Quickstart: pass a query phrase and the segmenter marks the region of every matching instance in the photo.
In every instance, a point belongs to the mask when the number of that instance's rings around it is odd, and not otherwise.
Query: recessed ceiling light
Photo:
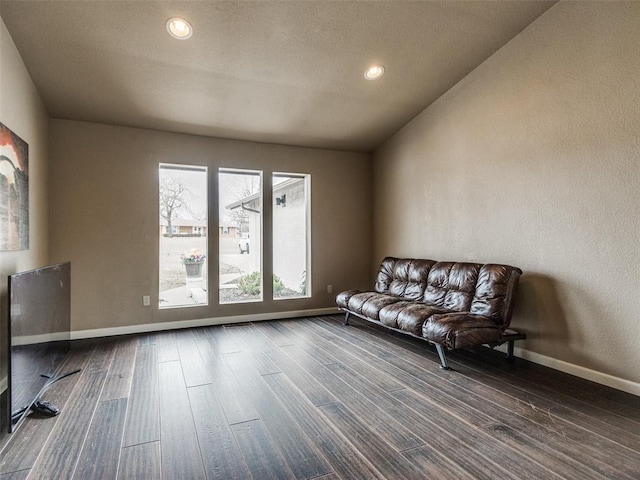
[[[366,70],[364,74],[364,78],[368,80],[375,80],[379,78],[383,75],[385,70],[383,66],[381,65],[375,65]]]
[[[167,30],[171,36],[177,39],[181,40],[190,38],[192,36],[193,30],[190,24],[185,19],[178,17],[173,17],[168,20],[166,26]]]

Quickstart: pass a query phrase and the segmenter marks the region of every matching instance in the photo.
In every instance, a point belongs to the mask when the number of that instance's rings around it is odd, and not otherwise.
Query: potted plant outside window
[[[196,249],[191,249],[190,251],[181,255],[181,260],[184,266],[185,266],[187,278],[201,277],[202,267],[205,261],[206,257],[200,250]]]

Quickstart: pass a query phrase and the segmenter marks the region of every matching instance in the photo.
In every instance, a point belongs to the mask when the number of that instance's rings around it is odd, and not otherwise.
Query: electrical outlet
[[[332,293],[333,289],[332,290],[332,285],[327,285],[327,293]]]
[[[149,295],[145,295],[144,297],[143,295],[143,306],[150,306],[151,302],[150,301],[150,297]]]

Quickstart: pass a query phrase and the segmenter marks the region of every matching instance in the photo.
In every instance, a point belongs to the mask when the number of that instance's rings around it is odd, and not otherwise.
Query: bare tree
[[[173,230],[172,226],[173,221],[177,216],[179,211],[187,207],[187,201],[186,197],[188,190],[184,183],[173,176],[168,172],[161,172],[160,181],[159,203],[160,211],[160,216],[167,221],[167,237],[173,237]]]

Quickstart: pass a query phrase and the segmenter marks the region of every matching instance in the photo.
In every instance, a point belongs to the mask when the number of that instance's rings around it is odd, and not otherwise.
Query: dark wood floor
[[[441,371],[434,348],[354,319],[351,326],[343,327],[341,315],[184,330],[76,343],[66,369],[83,368],[81,373],[53,385],[44,398],[62,407],[62,414],[53,418],[30,416],[2,451],[0,479],[196,479],[273,478],[502,479],[638,479],[640,470],[640,398],[522,361],[509,365],[495,352],[450,354],[450,362],[455,371]]]

